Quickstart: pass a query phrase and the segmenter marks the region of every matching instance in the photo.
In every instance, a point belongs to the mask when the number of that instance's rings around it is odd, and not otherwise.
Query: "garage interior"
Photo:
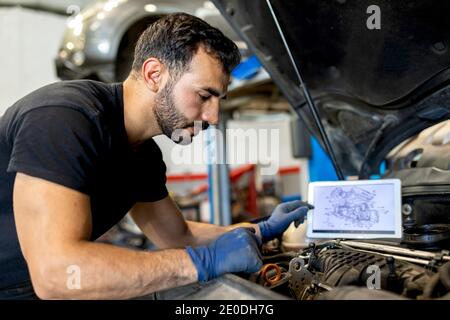
[[[310,213],[301,224],[292,223],[282,235],[260,246],[263,265],[257,273],[230,273],[204,283],[194,283],[146,295],[143,299],[248,299],[347,300],[450,299],[450,18],[450,3],[424,0],[330,1],[222,0],[204,1],[50,0],[0,1],[0,64],[2,68],[0,103],[0,117],[18,100],[36,89],[55,82],[85,79],[107,83],[123,82],[130,72],[136,43],[141,33],[154,21],[172,12],[186,12],[205,20],[235,42],[242,56],[241,63],[232,71],[226,99],[221,102],[218,124],[199,133],[189,145],[176,144],[163,134],[153,139],[161,150],[166,169],[166,187],[186,220],[226,226],[239,223],[257,223],[268,219],[278,204],[299,200],[311,203],[319,215],[319,204],[327,202],[332,207],[334,194],[311,201],[311,183],[326,182],[336,186],[340,192],[336,212],[323,205],[327,219],[343,222],[344,230],[335,230],[336,237],[308,237],[315,212]],[[391,212],[402,235],[398,238],[372,238],[370,234],[388,211],[389,204],[378,203],[376,191],[362,191],[361,181],[400,181],[398,204]],[[95,241],[138,251],[158,250],[128,215]],[[359,229],[348,237],[348,226],[355,221]]]

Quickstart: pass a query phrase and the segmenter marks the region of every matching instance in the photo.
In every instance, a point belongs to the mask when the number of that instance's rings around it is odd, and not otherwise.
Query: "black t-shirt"
[[[136,202],[146,202],[160,200],[168,196],[166,186],[166,169],[160,150],[152,138],[133,149],[128,142],[124,124],[122,84],[107,84],[86,80],[55,82],[37,90],[26,96],[10,107],[0,119],[0,289],[29,279],[28,270],[19,245],[14,221],[12,201],[14,180],[17,172],[44,179],[77,190],[90,196],[92,219],[92,231],[91,240],[95,240],[117,223]]]

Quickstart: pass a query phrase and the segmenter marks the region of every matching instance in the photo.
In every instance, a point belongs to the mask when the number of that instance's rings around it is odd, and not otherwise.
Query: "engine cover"
[[[414,264],[396,260],[392,257],[388,257],[372,253],[358,251],[351,249],[337,248],[339,249],[327,249],[320,252],[317,256],[313,255],[310,257],[309,269],[312,273],[321,273],[321,281],[333,287],[346,286],[350,285],[357,286],[362,286],[370,288],[382,289],[404,295],[411,298],[415,298],[419,295],[430,278],[425,269]]]

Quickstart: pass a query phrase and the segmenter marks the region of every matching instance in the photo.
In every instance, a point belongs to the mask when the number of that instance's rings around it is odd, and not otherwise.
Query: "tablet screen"
[[[314,207],[312,214],[310,233],[317,237],[328,238],[332,237],[353,238],[373,238],[378,237],[397,238],[401,225],[401,217],[400,206],[401,198],[399,184],[399,180],[391,179],[387,180],[345,181],[344,182],[316,183],[310,183],[310,193]]]

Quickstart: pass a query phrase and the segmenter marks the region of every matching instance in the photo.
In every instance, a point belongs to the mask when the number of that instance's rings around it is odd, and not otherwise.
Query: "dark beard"
[[[163,134],[177,143],[181,141],[175,141],[172,137],[174,130],[186,128],[193,125],[185,116],[178,111],[175,105],[173,94],[173,90],[175,83],[173,80],[169,80],[160,93],[156,96],[156,106],[154,112],[157,122]]]
[[[154,110],[154,114],[158,124],[163,134],[165,135],[176,143],[181,144],[190,144],[193,136],[188,130],[182,130],[190,127],[197,129],[194,125],[194,122],[190,121],[176,108],[173,96],[173,89],[176,83],[174,80],[170,79],[161,91],[156,98],[156,106]],[[207,121],[201,121],[201,130],[206,130],[209,125]],[[199,132],[195,132],[196,135]]]

